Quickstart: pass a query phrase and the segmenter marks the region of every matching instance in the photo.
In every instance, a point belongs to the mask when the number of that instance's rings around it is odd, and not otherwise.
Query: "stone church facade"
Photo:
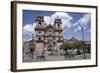
[[[36,25],[34,31],[35,29],[35,36],[34,34],[32,40],[35,40],[33,42],[35,45],[35,50],[39,52],[50,51],[50,52],[59,51],[61,43],[62,45],[63,43],[63,32],[61,19],[57,17],[54,21],[54,23],[52,24],[46,24],[44,20],[44,17],[42,16],[37,16],[35,22],[36,20]]]

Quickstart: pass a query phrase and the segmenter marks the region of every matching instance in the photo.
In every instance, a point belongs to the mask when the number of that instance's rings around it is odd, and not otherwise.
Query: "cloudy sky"
[[[44,19],[47,24],[50,24],[50,22],[53,26],[53,20],[54,22],[55,18],[59,17],[62,21],[62,26],[64,30],[63,33],[64,39],[69,39],[73,37],[75,37],[77,39],[81,40],[82,38],[81,27],[84,27],[84,36],[85,40],[90,40],[91,38],[91,15],[90,13],[86,13],[70,12],[64,12],[48,11],[39,11],[27,10],[23,10],[23,39],[24,41],[28,41],[31,40],[32,36],[32,33],[34,33],[34,29],[36,24],[35,23],[35,18],[39,15],[45,16],[44,17]]]

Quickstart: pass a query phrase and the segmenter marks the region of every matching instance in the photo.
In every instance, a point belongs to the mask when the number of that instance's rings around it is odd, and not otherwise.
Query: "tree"
[[[87,53],[91,53],[91,47],[88,43],[86,46]]]
[[[78,52],[77,50],[77,54],[82,54],[80,53],[81,43],[79,42],[78,41],[75,47],[76,48],[77,48]]]
[[[67,53],[68,45],[65,43],[64,43],[60,46],[60,50],[61,49],[65,51],[64,57],[65,55],[65,59],[66,61]]]
[[[30,53],[32,56],[31,55],[32,60],[33,58],[34,47],[32,48],[30,48]]]
[[[63,43],[60,47],[60,49],[65,50],[63,51],[67,52],[67,49],[70,47],[65,43]]]

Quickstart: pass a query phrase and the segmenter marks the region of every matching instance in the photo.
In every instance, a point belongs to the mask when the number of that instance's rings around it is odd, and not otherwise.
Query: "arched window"
[[[60,34],[61,34],[61,32],[57,32]]]
[[[61,40],[60,36],[59,38],[59,42]]]
[[[41,22],[39,22],[39,25],[41,25]]]
[[[40,33],[41,33],[41,31],[37,32]]]
[[[58,29],[60,26],[60,24],[58,24]]]
[[[40,36],[38,39],[39,40],[41,40]]]

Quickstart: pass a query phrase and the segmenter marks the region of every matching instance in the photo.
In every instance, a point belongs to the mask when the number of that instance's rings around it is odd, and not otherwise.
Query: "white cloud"
[[[27,31],[25,32],[23,32],[23,41],[28,41],[32,39],[32,33]]]
[[[50,16],[44,16],[44,20],[46,24],[50,24],[51,23],[51,19]]]
[[[53,15],[49,16],[44,16],[44,20],[46,23],[47,24],[52,24],[53,26],[54,22],[54,21],[57,17],[61,19],[62,23],[62,27],[65,28],[69,28],[73,25],[72,24],[71,22],[73,18],[67,13],[63,12],[55,12]]]
[[[70,17],[68,13],[62,12],[56,12],[50,17],[54,19],[58,17],[61,19],[67,19],[65,20],[69,19],[72,19],[71,15]]]
[[[73,26],[75,26],[79,25],[80,21],[79,19],[78,21],[73,24]]]
[[[23,31],[28,32],[34,33],[34,29],[36,25],[36,23],[32,23],[34,24],[27,24],[23,27]]]
[[[80,20],[80,24],[82,27],[87,26],[87,25],[91,19],[91,15],[89,14],[85,14]]]
[[[78,25],[74,31],[75,32],[79,31],[80,29],[81,31],[81,27],[79,26]]]
[[[23,31],[25,31],[32,32],[33,28],[32,30],[32,24],[27,24],[23,27]]]
[[[65,20],[67,21],[63,22],[62,27],[65,28],[71,28],[72,25],[71,20]]]
[[[79,25],[83,27],[87,26],[91,19],[91,15],[89,14],[84,14],[82,18],[80,18],[77,22],[72,25],[74,26]]]
[[[34,24],[26,24],[23,28],[23,39],[24,41],[28,41],[32,39],[32,32],[34,34],[35,33],[34,29],[36,25],[36,23],[32,23]]]
[[[33,28],[32,33],[35,34],[35,32],[34,28],[36,27],[36,23],[33,23],[32,28],[32,30]]]
[[[57,17],[61,19],[62,23],[62,27],[64,28],[68,27],[66,28],[70,28],[71,26],[71,20],[73,19],[68,13],[62,12],[55,12],[51,17],[53,23],[54,21]]]
[[[84,27],[84,29],[86,29],[88,25],[88,23],[89,23],[91,19],[91,15],[89,14],[84,14],[82,18],[81,18],[76,22],[72,25],[75,26],[77,26],[75,30],[73,31],[77,32],[77,31],[82,29],[79,28]]]

